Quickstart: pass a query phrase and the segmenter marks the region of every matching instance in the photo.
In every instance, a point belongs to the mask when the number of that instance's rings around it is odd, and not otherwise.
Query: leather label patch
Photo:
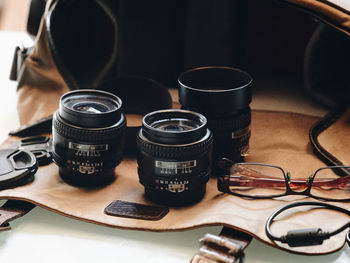
[[[162,219],[169,211],[169,208],[167,207],[148,205],[130,202],[119,200],[115,200],[105,208],[104,212],[109,215],[114,216],[146,220],[150,220],[154,221]]]

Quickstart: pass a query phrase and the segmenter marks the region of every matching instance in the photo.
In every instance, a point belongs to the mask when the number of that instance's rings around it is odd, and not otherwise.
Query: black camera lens
[[[145,188],[145,193],[147,198],[157,203],[174,206],[188,205],[197,202],[203,198],[206,190],[206,184],[211,173],[212,132],[207,127],[207,120],[203,115],[194,112],[182,110],[161,110],[147,114],[143,119],[142,127],[137,135],[138,157],[138,171],[140,182]]]
[[[245,72],[238,69],[227,67],[214,66],[212,67],[204,67],[192,69],[181,74],[178,80],[179,84],[179,99],[181,104],[184,109],[196,111],[206,116],[208,120],[208,128],[213,132],[214,142],[213,149],[214,175],[219,169],[216,164],[218,160],[224,157],[229,158],[236,162],[242,162],[249,151],[251,112],[249,105],[252,98],[251,90],[252,78]]]
[[[108,92],[93,90],[77,90],[66,93],[61,97],[58,111],[54,114],[53,121],[53,158],[59,167],[59,174],[65,181],[73,185],[84,186],[98,186],[106,184],[110,182],[114,179],[114,168],[121,162],[124,143],[124,136],[126,125],[126,120],[124,115],[121,111],[122,101],[116,96]]]

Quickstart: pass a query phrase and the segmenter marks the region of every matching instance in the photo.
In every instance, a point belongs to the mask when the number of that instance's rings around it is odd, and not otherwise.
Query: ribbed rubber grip
[[[62,136],[66,138],[73,139],[81,141],[91,141],[93,138],[93,141],[104,141],[115,138],[121,135],[121,133],[125,130],[126,126],[126,120],[124,115],[122,114],[123,119],[120,125],[116,125],[109,128],[94,129],[88,128],[83,129],[74,127],[75,126],[70,126],[63,122],[60,117],[55,113],[53,119],[53,129]]]
[[[204,152],[209,150],[213,143],[213,138],[211,132],[208,138],[200,142],[192,144],[187,145],[175,146],[162,145],[154,144],[150,142],[144,140],[137,134],[137,143],[139,150],[148,153],[154,157],[167,158],[171,159],[174,158],[178,158],[182,159],[188,156],[193,156]]]

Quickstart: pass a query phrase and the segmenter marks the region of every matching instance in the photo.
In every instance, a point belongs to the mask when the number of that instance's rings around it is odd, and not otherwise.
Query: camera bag
[[[111,10],[116,10],[115,1],[87,1],[77,1],[53,0],[47,2],[33,48],[26,50],[17,50],[16,73],[12,74],[18,78],[18,108],[21,125],[25,125],[50,115],[57,109],[60,96],[71,89],[86,88],[98,88],[103,81],[122,73],[139,73],[140,68],[127,71],[128,66],[122,66],[117,58],[124,56],[122,43],[117,53],[118,32],[125,37],[126,32],[117,30],[117,18]],[[0,198],[4,199],[25,201],[72,218],[111,227],[156,231],[176,231],[211,225],[221,225],[234,228],[247,233],[272,246],[277,246],[266,236],[264,228],[266,220],[271,213],[284,204],[294,201],[294,197],[285,199],[271,200],[248,200],[218,192],[215,178],[211,178],[207,186],[207,192],[203,200],[192,206],[177,208],[169,208],[169,212],[158,221],[144,220],[107,215],[104,211],[113,201],[120,200],[143,204],[151,204],[144,196],[143,188],[138,181],[136,159],[126,158],[115,170],[117,179],[107,187],[96,189],[88,189],[73,187],[62,181],[58,174],[58,167],[54,164],[40,167],[33,183],[19,187],[0,191]],[[289,169],[292,173],[293,178],[304,178],[324,164],[314,153],[309,141],[308,131],[319,118],[317,112],[306,109],[294,108],[293,112],[272,111],[277,104],[257,98],[258,104],[263,105],[265,110],[253,110],[252,121],[251,155],[245,161],[270,163]],[[337,29],[345,36],[350,34],[350,24],[349,7],[335,1],[310,1],[285,1],[313,13],[316,17]],[[316,220],[320,226],[330,223],[342,225],[346,219],[335,214],[325,214],[314,210],[308,212],[306,219],[290,218],[280,222],[275,234],[284,233],[289,229],[309,227]],[[346,165],[350,162],[346,158],[346,148],[338,138],[348,138],[349,124],[344,117],[335,128],[319,137],[321,143],[334,154],[340,156]],[[340,235],[332,238],[322,246],[306,248],[292,248],[284,246],[277,247],[293,252],[307,254],[326,254],[340,249],[344,243],[344,237]],[[10,203],[1,209],[0,218],[2,225],[29,210],[30,206],[22,211],[13,207]],[[21,138],[11,135],[2,145],[4,149]],[[84,46],[96,31],[100,41]],[[63,31],[60,17],[64,16],[71,28]],[[72,17],[82,9],[86,12],[77,21]],[[342,207],[350,209],[350,203],[338,203]],[[174,95],[173,107],[180,107]],[[169,75],[169,80],[179,72],[172,68],[173,75]],[[250,5],[261,5],[261,1],[252,1]],[[101,22],[94,29],[91,21]],[[77,32],[86,37],[83,41],[79,38]],[[157,79],[171,86],[165,79]],[[266,5],[276,5],[266,0]],[[301,200],[311,200],[304,196]],[[86,17],[92,18],[89,24]],[[197,65],[188,62],[187,66]],[[157,77],[150,73],[148,77]],[[119,19],[124,19],[121,12]],[[114,92],[118,94],[118,86]],[[47,129],[38,132],[45,133]]]

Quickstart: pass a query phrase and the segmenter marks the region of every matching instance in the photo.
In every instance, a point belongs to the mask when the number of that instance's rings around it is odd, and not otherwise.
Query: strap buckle
[[[237,240],[211,234],[206,234],[200,241],[201,246],[199,250],[190,263],[234,263],[238,260],[243,263],[244,256],[243,249],[246,247],[238,240]]]

